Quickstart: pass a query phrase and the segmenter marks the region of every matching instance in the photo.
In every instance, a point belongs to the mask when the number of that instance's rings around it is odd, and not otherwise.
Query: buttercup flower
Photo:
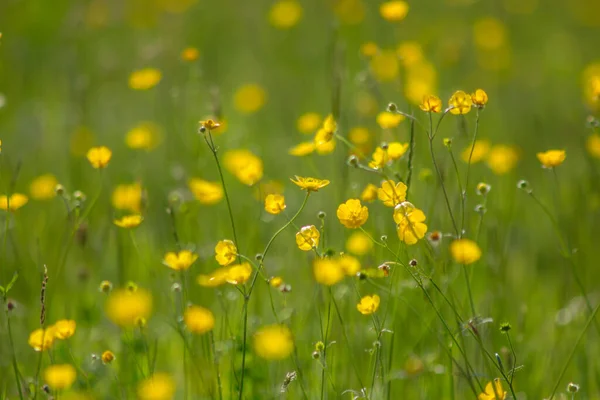
[[[369,215],[367,206],[361,206],[360,200],[356,199],[350,199],[339,206],[336,214],[341,224],[347,228],[354,229],[358,228],[364,224],[367,220]]]
[[[343,272],[347,276],[355,276],[360,270],[361,266],[360,261],[356,258],[350,255],[346,254],[342,254],[337,260],[339,266]]]
[[[237,257],[237,248],[235,244],[230,240],[220,240],[215,247],[215,258],[220,265],[226,266],[234,262]]]
[[[302,177],[295,175],[296,180],[290,179],[293,183],[300,187],[302,190],[306,190],[308,192],[317,191],[323,188],[328,185],[329,185],[330,181],[329,180],[325,180],[309,177]]]
[[[269,21],[274,28],[283,29],[288,29],[296,25],[302,17],[303,11],[299,2],[295,0],[278,0],[271,8],[269,14]]]
[[[418,242],[418,240],[422,239],[427,231],[427,226],[424,222],[426,218],[422,210],[415,208],[410,202],[402,202],[394,208],[394,220],[397,224],[397,233],[400,240],[408,245],[412,245]]]
[[[265,210],[271,214],[276,215],[282,212],[286,209],[285,199],[283,195],[277,194],[268,194],[265,200]]]
[[[309,141],[311,142],[302,142],[295,146],[290,149],[289,148],[288,154],[295,156],[305,156],[310,154],[314,152],[316,148],[314,141]]]
[[[450,245],[450,251],[453,258],[456,262],[461,264],[468,265],[473,263],[479,260],[482,254],[482,253],[479,247],[474,241],[467,239],[458,239],[453,241]]]
[[[19,209],[23,206],[28,203],[28,198],[26,195],[19,193],[14,193],[9,197],[5,195],[0,195],[0,209],[7,211],[15,211]]]
[[[116,226],[127,229],[134,228],[140,225],[143,220],[142,216],[138,214],[134,214],[130,215],[126,215],[119,219],[116,219],[113,221]]]
[[[152,308],[152,297],[150,293],[143,289],[139,288],[134,291],[123,289],[117,289],[112,291],[107,298],[105,305],[105,310],[108,317],[115,324],[122,327],[134,327],[140,319],[146,320],[150,315]]]
[[[182,250],[177,253],[171,252],[166,253],[163,260],[163,264],[172,269],[178,271],[186,270],[198,259],[198,255],[193,253],[188,250]]]
[[[313,271],[315,279],[319,283],[328,286],[332,286],[339,282],[344,278],[345,274],[338,260],[333,259],[329,258],[317,258],[313,263]]]
[[[600,134],[594,133],[587,138],[586,143],[586,149],[591,156],[595,158],[600,159]]]
[[[494,379],[494,382],[488,382],[483,393],[479,394],[478,400],[505,400],[507,393],[503,388],[500,379]]]
[[[43,374],[44,380],[52,390],[64,390],[70,388],[75,381],[77,373],[75,369],[72,365],[68,364],[56,364],[49,366],[45,369]]]
[[[129,88],[136,90],[146,90],[150,89],[155,86],[159,83],[162,77],[162,73],[158,69],[152,68],[147,68],[135,71],[130,75],[129,80]]]
[[[368,315],[372,314],[378,310],[380,303],[380,296],[376,295],[362,297],[360,301],[357,305],[357,309],[360,313],[364,315]]]
[[[456,115],[462,115],[467,114],[470,110],[472,106],[472,101],[471,96],[463,91],[459,90],[454,93],[451,97],[449,101],[449,106],[451,106],[450,113]]]
[[[234,107],[240,112],[246,114],[251,114],[260,110],[266,102],[267,95],[264,89],[260,85],[252,83],[241,86],[236,92],[234,96]]]
[[[331,141],[321,143],[315,146],[315,151],[316,149],[317,154],[322,155],[330,154],[331,153],[335,150],[336,144],[336,143],[335,139],[329,140]]]
[[[101,358],[102,361],[104,365],[112,363],[113,360],[114,362],[115,357],[114,353],[109,350],[107,350],[102,353]]]
[[[407,186],[402,182],[395,183],[393,180],[389,180],[387,181],[383,181],[380,188],[378,190],[378,198],[382,201],[385,206],[390,207],[394,207],[402,202],[406,199]]]
[[[375,201],[377,199],[377,195],[378,187],[373,184],[368,184],[363,190],[360,197],[362,201],[369,202]]]
[[[474,93],[471,94],[472,103],[477,107],[482,108],[487,104],[488,100],[488,96],[486,92],[484,90],[480,89],[476,89]]]
[[[269,279],[269,283],[271,287],[278,288],[284,283],[283,279],[280,277],[272,277]]]
[[[409,10],[409,6],[406,2],[399,0],[393,0],[381,4],[380,9],[380,13],[383,18],[388,21],[393,22],[397,22],[403,20],[406,16]]]
[[[253,340],[253,347],[256,354],[262,358],[269,360],[281,360],[286,358],[291,355],[294,349],[294,345],[292,333],[286,325],[271,325],[260,328],[254,335]]]
[[[369,236],[364,233],[360,231],[356,231],[347,239],[345,247],[347,251],[353,254],[360,256],[364,255],[370,252],[373,247],[373,243]]]
[[[471,165],[477,163],[481,161],[485,158],[488,153],[490,149],[490,145],[489,141],[483,139],[481,140],[476,140],[473,147],[470,145],[465,148],[461,153],[461,158],[464,162],[468,163],[470,158]]]
[[[297,121],[297,127],[298,131],[304,134],[311,134],[315,133],[320,126],[322,121],[322,117],[317,113],[313,112],[309,112],[300,116]]]
[[[42,328],[34,330],[29,336],[28,343],[35,351],[43,351],[49,349],[53,344],[55,338],[54,331],[54,327],[49,327],[44,329]]]
[[[519,159],[518,151],[513,146],[501,145],[494,145],[491,149],[487,157],[487,166],[497,175],[503,175],[511,171],[516,165]]]
[[[199,121],[200,128],[202,129],[211,131],[216,129],[220,127],[221,125],[220,123],[212,119],[208,119]]]
[[[318,246],[320,237],[320,233],[318,229],[313,225],[302,227],[299,232],[296,233],[295,237],[296,243],[299,249],[305,251],[309,251]]]
[[[442,102],[440,98],[434,95],[424,95],[423,100],[419,106],[420,109],[426,112],[440,113],[442,110]]]
[[[372,74],[379,82],[390,82],[396,80],[399,74],[400,68],[398,57],[394,50],[381,50],[372,57],[369,62],[369,67]]]
[[[563,150],[549,150],[545,152],[541,152],[537,153],[537,157],[540,162],[544,168],[553,168],[562,164],[566,158],[566,152]]]
[[[188,181],[188,186],[190,190],[196,199],[202,204],[207,205],[211,205],[220,202],[224,195],[223,189],[220,183],[216,182],[211,182],[197,178],[193,178]]]
[[[101,169],[106,167],[111,159],[112,155],[112,151],[108,147],[104,146],[97,147],[93,147],[87,151],[87,158],[93,168],[97,169]]]
[[[76,328],[76,322],[73,320],[59,320],[54,324],[53,328],[55,338],[63,340],[71,337],[74,335]]]
[[[263,177],[263,163],[261,159],[250,151],[243,149],[233,150],[227,151],[224,155],[224,164],[226,169],[235,176],[242,183],[246,185],[251,186],[258,182]]]
[[[130,149],[139,150],[151,150],[159,144],[160,138],[160,128],[152,122],[142,122],[128,131],[125,137],[125,143]]]
[[[136,213],[140,213],[142,204],[142,186],[138,183],[134,183],[132,184],[122,184],[117,186],[113,192],[111,199],[113,207],[119,210],[124,210]]]
[[[390,142],[388,145],[387,154],[390,160],[394,161],[400,158],[405,154],[409,147],[409,143]]]
[[[38,200],[46,200],[54,198],[56,195],[55,189],[57,184],[59,183],[55,176],[51,174],[45,174],[38,177],[32,181],[29,187],[29,190],[32,198]]]
[[[243,262],[243,263],[230,266],[226,274],[225,278],[226,282],[234,285],[238,285],[243,284],[248,281],[252,273],[252,269],[251,265],[247,262]]]
[[[172,400],[174,396],[176,388],[174,380],[168,375],[164,373],[154,373],[151,377],[140,382],[137,386],[137,395],[139,400]]]
[[[184,322],[188,330],[193,333],[198,334],[203,334],[208,332],[214,328],[215,323],[215,319],[212,312],[206,308],[199,306],[193,305],[188,307],[187,307],[184,313]]]
[[[377,170],[382,169],[387,165],[390,160],[388,154],[388,152],[380,147],[377,147],[372,155],[372,159],[369,163],[369,167]]]
[[[386,111],[383,111],[377,115],[376,121],[382,129],[391,129],[397,127],[405,118],[403,115]]]

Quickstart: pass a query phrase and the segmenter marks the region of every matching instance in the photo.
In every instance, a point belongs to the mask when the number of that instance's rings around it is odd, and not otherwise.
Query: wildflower
[[[222,125],[219,123],[212,119],[205,119],[207,120],[203,120],[199,121],[200,128],[203,133],[204,130],[208,130],[211,131],[216,129],[220,127]]]
[[[375,151],[372,155],[372,159],[369,163],[369,167],[375,169],[379,170],[384,168],[389,162],[390,161],[387,150],[385,150],[381,147],[377,147]]]
[[[251,186],[258,182],[263,177],[263,163],[261,159],[250,151],[243,149],[231,150],[226,152],[224,156],[224,164],[226,169],[235,176],[242,183],[246,185]]]
[[[360,256],[364,255],[370,252],[373,247],[373,243],[369,236],[362,232],[358,231],[353,233],[347,240],[345,246],[346,250],[351,253]]]
[[[450,113],[457,115],[462,115],[467,114],[470,110],[472,106],[472,101],[471,96],[463,91],[459,90],[454,93],[449,100],[449,106],[451,106]]]
[[[136,150],[151,150],[157,146],[160,140],[160,130],[158,126],[151,122],[142,122],[137,125],[128,131],[125,137],[125,143],[128,148]]]
[[[0,195],[0,209],[7,211],[15,211],[19,209],[23,206],[28,203],[28,198],[26,195],[19,193],[14,193],[9,197],[5,195]]]
[[[180,58],[184,61],[191,62],[197,60],[199,57],[200,53],[198,49],[194,47],[188,47],[181,51]]]
[[[69,389],[76,380],[76,370],[72,365],[68,364],[55,364],[47,367],[43,372],[44,380],[52,390],[62,390]]]
[[[492,187],[488,184],[483,182],[481,182],[477,184],[476,188],[477,194],[484,196],[488,194],[490,192],[491,188]]]
[[[376,120],[379,126],[383,129],[391,129],[396,127],[406,118],[402,115],[397,113],[392,113],[387,111],[383,111],[378,114]]]
[[[109,350],[107,350],[102,353],[101,358],[102,361],[104,365],[112,363],[113,360],[114,362],[115,357],[114,353]]]
[[[286,209],[285,199],[283,195],[277,194],[269,194],[265,200],[265,210],[271,214],[276,215],[282,212]]]
[[[76,322],[73,320],[59,320],[54,324],[53,328],[54,334],[54,338],[62,340],[67,339],[73,336],[75,332],[76,328]]]
[[[134,183],[132,184],[122,184],[117,186],[114,190],[111,198],[113,207],[119,210],[124,210],[136,213],[141,213],[142,197],[142,186],[138,183]]]
[[[545,152],[541,152],[537,153],[537,157],[540,162],[544,168],[553,168],[562,164],[566,157],[566,152],[563,150],[549,150]]]
[[[467,239],[458,239],[453,241],[450,245],[450,251],[453,258],[456,262],[461,264],[468,265],[473,263],[479,260],[481,256],[481,251],[479,247],[474,241]]]
[[[588,152],[592,157],[600,159],[600,134],[594,133],[587,138],[586,143],[586,148]]]
[[[368,58],[375,56],[379,51],[379,47],[378,46],[375,42],[370,41],[362,44],[361,43],[360,50],[360,54]]]
[[[357,305],[357,309],[360,313],[364,315],[368,315],[372,314],[378,310],[380,303],[380,296],[376,295],[362,297],[360,301]]]
[[[493,382],[488,382],[483,393],[479,394],[478,400],[505,400],[507,392],[503,390],[503,388],[500,379],[495,378]]]
[[[196,199],[202,204],[206,205],[210,205],[215,204],[221,201],[224,195],[223,189],[220,183],[207,181],[197,178],[193,178],[188,181],[188,186],[190,190]]]
[[[366,145],[370,142],[372,135],[368,128],[360,126],[352,128],[349,132],[348,135],[350,142],[357,146],[361,146]]]
[[[154,373],[152,376],[140,382],[137,386],[137,396],[139,400],[169,400],[173,399],[176,389],[174,380],[167,374],[163,373]]]
[[[152,68],[146,68],[139,70],[135,71],[130,75],[129,80],[129,88],[136,90],[147,90],[152,88],[157,85],[160,81],[162,77],[162,73],[158,69]]]
[[[442,102],[440,98],[434,95],[424,95],[423,100],[419,106],[420,109],[426,112],[440,113],[442,109]]]
[[[283,279],[280,277],[272,277],[269,279],[269,283],[271,287],[278,288],[284,283]]]
[[[105,280],[101,282],[99,286],[99,290],[103,293],[108,293],[111,291],[112,291],[113,286],[111,282],[106,280]]]
[[[269,21],[274,28],[283,29],[288,29],[296,25],[302,17],[303,10],[299,2],[295,0],[278,0],[271,8],[269,14]]]
[[[394,161],[402,157],[406,152],[408,149],[409,145],[408,143],[390,142],[392,143],[388,143],[387,154],[390,160]]]
[[[338,260],[330,258],[317,258],[313,263],[313,272],[316,282],[327,286],[331,286],[339,282],[344,278],[345,274]]]
[[[45,174],[38,177],[31,182],[29,189],[32,198],[38,200],[46,200],[51,199],[56,196],[55,188],[58,183],[58,181],[54,175],[50,174]]]
[[[251,265],[247,262],[243,262],[243,263],[230,266],[226,274],[225,278],[226,282],[235,285],[243,284],[248,281],[252,273],[252,269]]]
[[[249,84],[246,84],[237,89],[234,95],[234,107],[240,112],[246,114],[251,114],[260,110],[266,102],[266,98],[267,96],[265,90],[260,85],[253,83]]]
[[[490,149],[490,143],[486,140],[476,140],[473,146],[469,146],[464,149],[461,154],[461,158],[464,162],[474,164],[479,162],[483,160],[488,153]]]
[[[378,187],[373,184],[368,184],[363,190],[360,197],[361,200],[367,202],[371,202],[377,199],[377,191]]]
[[[328,180],[324,180],[316,178],[308,177],[302,177],[295,175],[296,180],[290,179],[293,183],[300,187],[302,190],[306,190],[308,192],[317,191],[323,188],[328,185],[329,185],[330,181]]]
[[[313,112],[309,112],[300,116],[297,121],[297,127],[298,131],[304,134],[311,134],[315,132],[320,126],[322,121],[322,117],[317,113]]]
[[[198,255],[188,250],[182,250],[177,253],[171,252],[166,253],[163,260],[163,264],[172,269],[177,271],[181,271],[186,270],[198,259]]]
[[[344,274],[348,276],[355,276],[359,272],[361,267],[360,262],[358,259],[350,255],[342,254],[337,260],[340,267]]]
[[[105,168],[108,164],[112,156],[112,151],[105,146],[93,147],[87,151],[87,158],[93,168],[98,169]]]
[[[315,148],[318,149],[319,147],[324,145],[332,141],[333,137],[333,131],[328,131],[324,128],[320,128],[315,135],[314,140]]]
[[[479,108],[482,108],[487,104],[488,100],[488,96],[486,92],[484,90],[480,89],[476,89],[474,93],[471,94],[472,104]]]
[[[382,3],[380,7],[380,13],[383,18],[388,21],[393,22],[398,22],[404,19],[409,11],[409,7],[407,3],[403,1],[399,0],[394,0]]]
[[[503,175],[511,171],[516,165],[519,159],[519,155],[517,151],[513,146],[501,145],[494,145],[489,152],[486,163],[491,170],[497,175]]]
[[[213,313],[209,310],[200,306],[192,305],[187,307],[184,313],[184,322],[188,330],[193,333],[198,334],[202,334],[206,333],[210,331],[214,328],[215,323],[215,319]]]
[[[369,215],[367,206],[361,206],[360,200],[356,199],[349,199],[344,203],[339,206],[337,210],[337,216],[341,224],[347,228],[354,229],[358,228],[364,224],[367,220]]]
[[[234,262],[237,257],[237,248],[235,244],[230,240],[220,240],[215,247],[215,258],[219,264],[219,265],[226,266]]]
[[[197,277],[197,282],[200,286],[207,287],[217,287],[227,283],[227,278],[229,270],[229,267],[223,267],[217,269],[208,275],[202,275],[202,274]]]
[[[295,146],[290,149],[289,148],[288,154],[295,156],[305,156],[310,154],[314,152],[316,148],[314,141],[309,141],[311,142],[302,142]]]
[[[152,297],[150,293],[143,289],[139,288],[134,291],[123,289],[118,289],[111,292],[105,304],[105,311],[109,319],[118,326],[125,327],[134,327],[140,318],[145,320],[149,317],[152,309]]]
[[[393,218],[397,225],[397,231],[399,239],[408,245],[412,245],[424,237],[427,230],[427,226],[424,222],[426,218],[422,210],[418,209],[408,202],[403,202],[395,207]]]
[[[319,243],[320,233],[314,225],[302,227],[299,232],[295,234],[296,243],[299,249],[305,251],[309,251],[317,247]]]
[[[286,358],[291,355],[294,349],[294,345],[292,333],[286,325],[271,325],[260,328],[254,335],[253,340],[254,350],[259,357],[269,360],[281,360]]]
[[[379,82],[390,82],[396,79],[399,75],[400,67],[397,55],[393,50],[382,50],[374,55],[369,62],[369,67],[372,74]]]
[[[142,216],[138,214],[134,214],[130,215],[127,215],[113,221],[116,226],[127,229],[134,228],[140,225],[143,220]]]
[[[54,331],[54,327],[50,327],[46,328],[40,328],[33,331],[29,336],[28,343],[34,350],[40,352],[49,349],[53,344],[55,338]]]
[[[378,198],[382,201],[385,206],[390,207],[394,207],[402,202],[406,200],[407,186],[402,182],[395,183],[393,180],[382,181],[381,187],[378,190]]]

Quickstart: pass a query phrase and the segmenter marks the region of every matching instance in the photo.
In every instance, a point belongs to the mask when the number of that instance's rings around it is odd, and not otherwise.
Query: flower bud
[[[396,104],[392,102],[390,103],[389,103],[387,107],[387,111],[392,112],[396,112],[398,109]]]

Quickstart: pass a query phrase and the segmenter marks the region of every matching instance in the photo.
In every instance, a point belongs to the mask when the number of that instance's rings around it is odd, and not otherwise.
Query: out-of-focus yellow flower
[[[466,147],[461,153],[461,158],[464,162],[469,163],[474,164],[479,162],[483,160],[488,154],[490,149],[490,142],[484,139],[480,139],[475,141],[474,145]]]
[[[210,310],[200,306],[192,305],[187,307],[184,313],[184,322],[188,330],[193,333],[198,334],[203,334],[208,332],[214,328],[215,323],[215,319],[213,314]]]
[[[362,297],[360,301],[357,305],[357,309],[360,313],[364,315],[368,315],[372,314],[378,310],[380,303],[380,296],[376,295]]]
[[[488,100],[488,96],[486,92],[484,90],[480,89],[476,89],[474,93],[471,94],[471,97],[473,105],[477,107],[482,108],[487,104]]]
[[[408,143],[390,142],[388,145],[387,154],[390,160],[394,161],[400,158],[405,154],[408,149],[409,145]]]
[[[318,283],[328,286],[334,285],[342,280],[345,276],[344,271],[341,266],[338,260],[333,259],[329,258],[316,258],[313,263],[313,271],[315,279]]]
[[[235,244],[230,240],[220,240],[215,247],[215,258],[218,263],[223,266],[227,266],[235,261],[237,257],[237,248]]]
[[[271,287],[278,288],[282,286],[284,282],[282,278],[280,277],[272,277],[269,279],[269,283]]]
[[[69,338],[73,336],[75,332],[76,328],[76,322],[73,320],[59,320],[53,325],[53,329],[54,335],[56,339],[64,340]]]
[[[193,47],[188,47],[181,51],[180,58],[184,61],[191,62],[196,60],[199,58],[200,54],[199,50],[197,48]]]
[[[333,115],[329,114],[325,119],[323,122],[323,128],[326,132],[331,133],[335,133],[337,130],[337,123]]]
[[[39,352],[44,351],[48,349],[53,345],[55,337],[54,331],[54,327],[52,326],[44,329],[42,328],[34,330],[29,336],[28,343],[34,350]]]
[[[288,29],[296,25],[302,17],[303,11],[302,7],[298,1],[294,0],[280,0],[274,3],[269,12],[269,20],[272,26],[279,29]]]
[[[477,20],[473,27],[473,35],[475,43],[480,49],[487,50],[494,50],[504,46],[506,39],[506,28],[502,22],[492,17],[487,17]]]
[[[142,204],[142,186],[138,183],[134,183],[132,184],[121,184],[116,187],[112,194],[112,203],[113,207],[119,210],[126,210],[135,213],[140,213]]]
[[[418,105],[422,102],[424,96],[431,94],[436,92],[437,78],[437,71],[434,65],[430,62],[424,59],[422,59],[407,67],[406,70],[404,85],[404,93],[407,99],[413,104]]]
[[[284,325],[271,325],[260,328],[253,336],[253,347],[256,354],[262,358],[269,360],[281,360],[286,358],[291,355],[294,349],[294,343],[292,334],[288,327]]]
[[[152,297],[150,293],[144,289],[138,288],[134,291],[126,289],[118,289],[114,290],[109,294],[105,304],[105,311],[109,319],[118,326],[125,327],[131,327],[135,326],[139,319],[147,320],[150,316],[152,308]]]
[[[596,133],[593,133],[587,138],[586,143],[586,148],[588,152],[592,157],[596,158],[600,158],[600,135]]]
[[[483,393],[479,394],[478,400],[505,400],[507,393],[503,388],[500,379],[495,378],[493,382],[488,382]]]
[[[254,192],[254,196],[256,200],[260,202],[264,202],[266,198],[269,194],[283,194],[284,188],[283,184],[279,181],[271,180],[270,181],[262,182],[255,186]]]
[[[409,6],[406,2],[399,0],[395,0],[391,1],[385,2],[380,5],[380,13],[383,18],[384,19],[391,22],[395,22],[402,21],[406,16],[409,10]]]
[[[357,146],[367,145],[371,140],[372,135],[368,128],[359,126],[351,129],[348,134],[348,138],[350,142]]]
[[[368,208],[361,205],[360,200],[356,199],[350,199],[338,206],[336,214],[341,224],[350,229],[354,229],[358,228],[364,224],[367,220],[369,215]]]
[[[418,42],[414,41],[406,41],[399,44],[396,50],[397,54],[401,61],[406,67],[410,67],[422,61],[424,57],[422,47]]]
[[[405,118],[403,115],[386,111],[385,111],[378,114],[376,120],[379,126],[383,129],[391,129],[397,127]]]
[[[155,373],[150,377],[140,382],[137,386],[137,395],[139,400],[172,400],[174,397],[176,388],[174,380],[168,374],[162,373]]]
[[[116,219],[113,221],[116,226],[127,229],[134,228],[140,225],[143,220],[142,216],[138,214],[133,214],[131,215],[126,215],[120,218],[121,219]]]
[[[456,115],[462,115],[466,114],[471,110],[472,104],[472,100],[470,95],[461,90],[454,93],[449,100],[449,106],[451,106],[450,113]]]
[[[315,135],[314,140],[315,148],[318,148],[318,146],[325,144],[329,142],[333,139],[333,133],[332,131],[328,131],[323,128],[320,128]]]
[[[155,148],[160,143],[160,129],[154,122],[141,122],[127,132],[125,140],[126,145],[131,149],[138,150],[145,150],[149,151]]]
[[[75,381],[77,373],[75,369],[72,365],[68,364],[55,364],[49,366],[45,369],[43,374],[44,380],[52,390],[57,390],[57,391],[69,389]]]
[[[276,215],[282,212],[286,209],[285,199],[283,195],[277,194],[268,194],[265,200],[265,210],[271,214]]]
[[[360,197],[362,201],[369,202],[375,201],[377,198],[377,191],[378,187],[373,184],[368,184],[363,190]]]
[[[171,252],[166,253],[163,259],[163,264],[169,268],[177,271],[181,271],[186,270],[198,259],[198,255],[188,250],[182,250],[177,253]]]
[[[360,23],[364,20],[365,14],[365,6],[363,0],[334,0],[334,11],[335,13],[342,23],[349,25],[355,25]]]
[[[229,266],[229,269],[227,273],[226,278],[226,282],[234,285],[243,284],[248,281],[252,273],[252,269],[251,265],[247,262],[242,262],[244,263]]]
[[[102,353],[101,358],[102,362],[106,365],[112,363],[116,357],[115,356],[113,352],[109,350],[107,350]]]
[[[320,233],[318,229],[313,225],[302,227],[299,232],[296,233],[295,237],[296,243],[299,249],[305,251],[310,251],[314,248],[318,247],[320,237]]]
[[[347,254],[343,254],[337,259],[340,268],[341,268],[345,275],[350,276],[355,276],[359,272],[361,267],[360,262],[357,258]]]
[[[17,210],[24,206],[28,202],[28,198],[26,195],[19,193],[14,193],[9,197],[5,195],[0,195],[0,209],[6,211],[10,211],[12,212]]]
[[[553,168],[562,164],[566,158],[566,152],[563,150],[549,150],[545,152],[541,152],[537,153],[537,157],[540,162],[544,168]]]
[[[378,198],[382,201],[385,206],[390,207],[394,207],[399,204],[405,201],[406,199],[407,186],[402,182],[395,183],[393,180],[382,181],[381,187],[378,190]]]
[[[234,95],[234,107],[240,112],[246,114],[251,114],[260,110],[266,102],[267,98],[266,92],[260,85],[253,83],[250,84],[246,84],[237,89]]]
[[[299,157],[308,155],[314,152],[316,148],[314,141],[309,141],[311,142],[304,142],[300,143],[287,151],[290,155],[297,156]]]
[[[108,147],[104,146],[97,147],[93,147],[87,151],[87,158],[93,168],[100,169],[105,168],[108,164],[111,159],[112,155],[112,151]]]
[[[400,240],[408,245],[412,245],[418,242],[418,240],[422,239],[427,231],[427,226],[424,222],[426,218],[422,210],[416,208],[412,203],[406,202],[402,202],[394,208],[394,220],[397,224],[397,233]]]
[[[322,118],[320,114],[313,112],[309,112],[300,116],[297,121],[297,127],[298,131],[304,134],[313,134],[321,126]]]
[[[368,58],[370,58],[374,56],[379,52],[379,48],[377,44],[375,42],[369,41],[362,44],[361,43],[360,49],[360,53],[364,56]]]
[[[373,243],[369,236],[362,232],[356,231],[347,239],[345,247],[347,251],[353,254],[360,256],[364,255],[370,252],[373,247]]]
[[[316,152],[320,155],[324,155],[329,154],[334,151],[336,146],[336,142],[335,139],[333,139],[326,142],[320,141],[320,143],[315,146],[315,148]],[[321,133],[322,129],[318,131]]]
[[[330,181],[328,180],[324,180],[316,178],[308,177],[302,177],[295,175],[296,180],[290,179],[291,181],[303,190],[305,190],[308,192],[315,192],[323,188],[328,185],[329,185]]]
[[[188,186],[190,190],[194,196],[201,204],[210,205],[218,203],[223,198],[224,194],[223,188],[220,183],[207,181],[197,178],[193,178],[188,181]]]
[[[513,146],[503,145],[494,145],[491,149],[487,157],[487,166],[497,175],[503,175],[511,171],[516,165],[519,159],[519,155],[517,151]]]
[[[129,80],[129,88],[136,90],[147,90],[152,88],[158,84],[162,78],[162,74],[160,70],[153,68],[145,68],[140,70],[135,71],[130,75]]]
[[[58,182],[57,178],[51,174],[44,174],[34,179],[31,183],[29,188],[30,194],[33,199],[40,200],[46,200],[54,198],[56,195],[55,189]]]
[[[422,102],[419,106],[422,111],[429,112],[440,113],[442,109],[442,102],[440,98],[434,95],[427,95],[423,97],[423,101]]]
[[[226,169],[235,176],[242,183],[246,185],[251,186],[258,182],[263,177],[263,163],[261,159],[250,151],[243,149],[233,150],[227,151],[224,155],[224,164]]]
[[[376,79],[381,82],[389,82],[395,80],[398,76],[400,68],[398,58],[395,51],[389,50],[382,50],[374,55],[369,61],[369,65],[371,72]]]
[[[200,119],[199,124],[201,132],[205,132],[203,131],[206,130],[212,131],[217,129],[222,126],[221,125],[220,123],[215,120],[211,118],[207,118],[209,119],[201,120]]]
[[[461,264],[468,265],[473,263],[479,260],[482,254],[482,253],[478,245],[473,241],[469,239],[458,239],[453,241],[450,245],[450,251],[453,258],[456,262]]]
[[[94,135],[92,131],[88,128],[84,126],[80,126],[73,132],[70,138],[70,151],[73,155],[78,157],[82,157],[86,155],[88,150],[93,146],[94,140]]]

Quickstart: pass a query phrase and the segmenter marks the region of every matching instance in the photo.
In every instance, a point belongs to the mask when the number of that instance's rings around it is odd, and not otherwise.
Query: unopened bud
[[[387,109],[390,112],[396,112],[398,109],[396,104],[392,102],[388,104]]]

